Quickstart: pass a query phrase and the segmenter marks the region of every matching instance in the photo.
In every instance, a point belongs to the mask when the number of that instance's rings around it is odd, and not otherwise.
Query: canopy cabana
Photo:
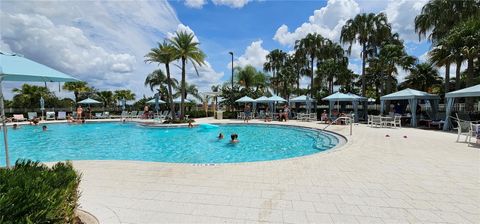
[[[4,107],[4,98],[2,88],[2,84],[4,81],[37,82],[62,82],[79,81],[79,80],[49,67],[26,58],[20,55],[0,52],[0,103],[1,117],[4,134],[4,139],[6,166],[10,167],[8,148],[8,139]]]
[[[88,104],[86,105],[95,104],[100,104],[102,103],[98,101],[90,98],[88,98],[83,100],[82,100],[77,103],[80,104]]]
[[[330,117],[332,113],[332,109],[334,106],[335,102],[352,102],[353,107],[355,116],[354,115],[355,122],[358,122],[358,103],[362,101],[366,101],[368,99],[351,93],[345,93],[337,92],[333,94],[324,98],[322,98],[322,100],[329,101],[329,113]]]
[[[385,101],[398,100],[407,100],[410,106],[412,116],[411,121],[411,126],[416,128],[417,121],[416,116],[416,112],[418,100],[429,100],[432,106],[433,114],[436,114],[438,110],[438,106],[440,98],[438,95],[432,94],[425,92],[407,88],[403,90],[393,93],[380,97],[381,104],[380,113],[383,114],[385,109]]]
[[[292,98],[288,101],[291,103],[305,103],[306,105],[307,112],[310,113],[311,107],[311,103],[316,103],[316,100],[310,97],[305,95],[301,95],[294,98]]]
[[[240,103],[251,103],[256,102],[255,100],[247,96],[245,96],[241,98],[235,101],[235,102]]]
[[[155,96],[154,98],[146,102],[148,104],[155,104],[156,102]],[[160,99],[158,99],[158,103],[161,104],[165,104],[166,102]]]
[[[447,93],[445,96],[446,100],[446,108],[445,106],[446,112],[445,123],[443,129],[444,131],[448,130],[450,125],[451,125],[449,117],[453,108],[455,98],[474,97],[480,97],[480,84],[473,86],[469,87],[455,91]]]

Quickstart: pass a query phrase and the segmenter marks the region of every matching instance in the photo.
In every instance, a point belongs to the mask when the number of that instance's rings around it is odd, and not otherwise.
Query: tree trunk
[[[186,76],[185,72],[186,62],[186,58],[182,57],[181,59],[182,63],[182,70],[181,87],[181,96],[180,111],[181,109],[180,119],[182,119],[183,120],[185,112],[184,102],[185,98],[186,90],[185,82]]]
[[[75,102],[77,103],[78,102],[78,98],[79,92],[78,91],[74,91]]]
[[[448,93],[449,92],[450,78],[450,63],[447,63],[445,66],[445,93]]]
[[[363,43],[362,50],[362,96],[365,96],[366,92],[366,85],[365,72],[366,56],[366,45],[367,44]]]
[[[172,120],[175,120],[175,107],[173,101],[173,94],[171,82],[170,71],[169,67],[169,63],[166,63],[165,65],[167,76],[168,94],[168,98],[167,102],[169,103],[170,108],[170,112],[172,116]]]
[[[461,67],[462,61],[461,59],[457,59],[456,64],[456,79],[455,90],[459,90],[461,87],[461,83],[460,79],[461,73]]]
[[[472,57],[470,57],[467,59],[468,63],[467,68],[466,87],[468,87],[473,86],[474,82],[474,58]],[[466,101],[466,107],[467,111],[473,111],[474,100],[475,99],[471,97],[467,97],[465,103]]]

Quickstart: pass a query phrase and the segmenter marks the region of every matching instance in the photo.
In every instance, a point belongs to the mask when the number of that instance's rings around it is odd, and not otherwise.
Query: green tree
[[[158,88],[157,90],[160,95],[161,99],[166,101],[170,105],[170,102],[173,104],[173,95],[171,96],[168,89],[170,87],[177,88],[178,84],[178,81],[174,78],[170,78],[169,80],[165,74],[164,74],[162,70],[158,69],[147,75],[147,76],[144,83],[145,86],[149,86],[152,91],[153,91],[155,87],[159,87]],[[171,109],[171,105],[170,107],[170,111]]]
[[[342,28],[340,38],[341,43],[349,43],[349,47],[346,53],[350,54],[353,43],[358,43],[361,45],[362,49],[361,55],[362,59],[362,95],[365,95],[366,89],[366,85],[365,72],[366,64],[368,57],[369,50],[374,49],[379,45],[386,39],[388,39],[391,35],[391,29],[389,24],[388,24],[386,15],[382,13],[377,14],[371,13],[368,14],[364,13],[362,14],[358,14],[354,19],[349,19],[346,23]]]
[[[310,61],[310,65],[309,69],[311,81],[310,86],[311,93],[313,96],[314,86],[314,65],[315,59],[319,60],[319,53],[320,49],[324,46],[326,39],[319,34],[315,33],[310,33],[304,38],[295,42],[295,50],[301,52],[301,54],[305,55]]]
[[[421,91],[432,92],[433,87],[441,87],[443,81],[435,67],[430,63],[422,63],[420,64],[416,64],[410,71],[411,73],[405,77],[405,81],[401,85],[402,88],[409,88],[416,89]]]
[[[186,67],[187,61],[190,61],[198,75],[197,65],[201,66],[201,65],[205,64],[205,55],[199,48],[199,43],[194,41],[194,35],[190,33],[185,32],[177,32],[175,37],[171,38],[171,43],[175,49],[174,58],[179,58],[181,61],[181,69],[182,73],[181,84],[181,105],[180,103],[181,111],[181,118],[183,119],[185,112],[184,101],[186,94]]]
[[[57,99],[55,95],[46,87],[26,84],[22,84],[21,88],[15,88],[11,91],[15,94],[12,101],[12,106],[16,108],[40,108],[40,98],[43,97],[46,105],[54,106],[51,104]]]
[[[106,107],[114,105],[115,99],[114,100],[114,95],[112,91],[99,91],[101,92],[97,92],[96,94],[103,104],[104,107]]]
[[[189,95],[201,101],[203,99],[196,85],[194,84],[185,83],[185,87],[184,89],[185,91],[183,92],[182,89],[177,87],[177,91],[178,90],[174,95],[174,97],[183,97],[185,99],[186,99],[188,95]],[[184,95],[182,96],[182,92]]]
[[[135,100],[135,94],[130,90],[115,90],[114,93],[114,99],[117,100],[123,100],[121,99],[130,100]]]
[[[451,53],[451,51],[446,47],[448,46],[440,45],[428,52],[429,60],[432,64],[438,67],[442,67],[445,66],[445,79],[444,90],[447,94],[450,90],[450,66],[454,61],[454,57]]]
[[[275,49],[270,52],[266,57],[266,61],[263,66],[264,71],[268,72],[272,72],[272,77],[275,78],[277,74],[282,67],[285,62],[287,55],[286,53],[281,50],[277,49]],[[276,91],[276,86],[272,86],[273,88],[274,94]]]
[[[170,63],[178,59],[176,53],[175,47],[171,43],[164,41],[162,44],[158,43],[158,48],[152,48],[149,53],[144,57],[148,58],[144,61],[152,63],[154,62],[165,65],[166,76],[166,80],[171,80],[171,82],[166,82],[168,91],[167,101],[169,105],[171,114],[175,114],[175,106],[173,102],[173,88],[175,88],[178,83],[175,79],[171,78],[170,71]],[[153,90],[152,86],[150,85],[151,89]],[[175,82],[175,86],[173,85]]]
[[[82,93],[92,92],[92,88],[88,86],[87,82],[81,81],[78,81],[74,82],[65,82],[63,86],[63,89],[74,93],[75,101],[76,102],[80,101],[79,100],[79,95]]]
[[[378,57],[384,66],[383,69],[383,73],[386,87],[384,94],[388,94],[392,92],[392,83],[396,81],[396,76],[398,73],[397,67],[407,70],[416,63],[416,58],[408,55],[405,50],[403,45],[391,44],[386,45],[382,46]]]

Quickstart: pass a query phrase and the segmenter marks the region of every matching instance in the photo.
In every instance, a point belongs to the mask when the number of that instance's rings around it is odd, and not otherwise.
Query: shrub
[[[0,223],[74,223],[75,217],[74,210],[77,208],[79,195],[78,188],[80,181],[80,176],[74,169],[70,162],[63,163],[59,162],[51,168],[41,163],[28,160],[18,160],[13,168],[9,169],[0,169]]]

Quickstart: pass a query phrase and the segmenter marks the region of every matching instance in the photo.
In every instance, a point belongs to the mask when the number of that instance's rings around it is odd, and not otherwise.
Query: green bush
[[[56,164],[50,168],[43,164],[27,160],[18,160],[13,168],[9,169],[0,169],[0,223],[75,223],[75,217],[74,210],[77,209],[79,196],[78,188],[80,181],[80,176],[74,169],[70,162]]]

